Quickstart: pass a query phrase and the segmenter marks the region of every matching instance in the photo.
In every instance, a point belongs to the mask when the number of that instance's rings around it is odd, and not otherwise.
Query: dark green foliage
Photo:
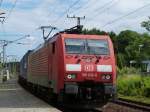
[[[108,34],[104,31],[101,31],[95,28],[94,28],[90,30],[86,29],[83,30],[82,33],[85,34],[98,35],[103,35]]]
[[[148,31],[150,31],[150,18],[149,16],[149,20],[145,21],[142,22],[141,25],[143,27]]]
[[[140,69],[137,69],[133,67],[128,68],[130,67],[125,67],[123,68],[119,69],[121,68],[117,68],[118,75],[122,75],[120,76],[125,75],[136,74],[140,74]]]
[[[136,32],[128,30],[120,32],[118,36],[117,37],[118,49],[120,53],[124,53],[127,46],[132,45],[133,45],[135,41],[139,38],[140,38],[140,35]]]

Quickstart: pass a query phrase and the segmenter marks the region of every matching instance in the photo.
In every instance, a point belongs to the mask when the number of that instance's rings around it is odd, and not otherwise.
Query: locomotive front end
[[[109,36],[86,35],[76,35],[67,34],[64,38],[64,53],[65,51],[64,60],[65,64],[64,85],[64,90],[65,94],[72,95],[74,95],[77,99],[84,100],[99,100],[106,99],[110,98],[115,95],[115,91],[116,69],[114,52],[112,43],[109,37]]]

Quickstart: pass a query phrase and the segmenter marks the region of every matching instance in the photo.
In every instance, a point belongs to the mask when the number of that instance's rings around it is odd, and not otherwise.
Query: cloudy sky
[[[8,45],[6,51],[7,55],[16,55],[20,59],[27,50],[35,48],[38,44],[43,43],[42,32],[38,28],[43,25],[52,25],[58,28],[55,32],[68,28],[72,26],[76,25],[76,20],[72,19],[67,19],[67,14],[71,16],[75,15],[78,16],[85,16],[86,18],[81,21],[85,28],[93,28],[95,27],[102,30],[109,31],[113,31],[119,33],[120,31],[128,29],[137,31],[138,32],[146,32],[140,25],[141,21],[146,20],[149,15],[150,5],[150,0],[1,0],[0,9],[0,13],[5,12],[6,14],[0,16],[4,16],[7,18],[3,24],[0,24],[0,39],[10,40],[14,40],[22,37],[29,34],[32,36],[17,42],[29,43],[29,45],[22,45],[12,44]],[[1,47],[0,50],[1,52]]]

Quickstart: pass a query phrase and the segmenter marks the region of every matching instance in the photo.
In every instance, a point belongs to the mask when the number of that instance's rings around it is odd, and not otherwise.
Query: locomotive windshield
[[[65,41],[66,49],[67,53],[80,53],[78,54],[82,53],[85,53],[85,40],[81,39],[66,39]]]
[[[106,40],[102,40],[86,39],[65,39],[65,44],[66,52],[72,54],[90,54],[103,55],[107,55],[109,54],[109,50],[108,43]]]

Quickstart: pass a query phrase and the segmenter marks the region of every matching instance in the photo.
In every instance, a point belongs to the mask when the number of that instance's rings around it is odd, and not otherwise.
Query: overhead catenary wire
[[[106,3],[100,7],[94,10],[95,11],[101,11],[99,10],[103,9],[115,1],[116,0],[112,0]]]
[[[24,36],[17,39],[11,41],[9,40],[0,40],[1,41],[7,42],[5,44],[6,47],[8,44],[16,43],[14,44],[21,44],[21,42],[17,43],[15,42],[25,39],[31,35],[24,35]]]
[[[99,15],[105,12],[106,11],[107,11],[111,8],[118,4],[120,1],[121,0],[115,0],[117,1],[113,0],[109,2],[105,5],[106,7],[100,8],[104,10],[99,10],[99,12],[98,13],[94,15],[94,17]]]
[[[135,10],[128,13],[113,20],[108,22],[101,27],[105,27],[109,25],[119,21],[125,18],[126,17],[127,17],[135,13],[140,10],[145,8],[146,7],[150,6],[150,2],[149,4],[147,4],[139,8],[135,9]]]
[[[5,23],[8,18],[9,18],[13,11],[16,6],[16,5],[18,1],[19,0],[15,0],[13,5],[8,14],[4,20]]]
[[[76,0],[74,3],[69,6],[70,7],[66,9],[63,14],[58,17],[54,22],[58,22],[64,15],[68,13],[71,8],[72,8],[82,0]]]
[[[84,24],[87,24],[88,21],[91,21],[97,18],[96,17],[101,14],[108,10],[112,7],[117,4],[120,0],[117,0],[116,2],[115,0],[112,0],[99,7],[102,6],[94,10],[94,11],[99,11],[90,18],[88,18],[88,20]],[[114,1],[115,1],[115,2]]]
[[[94,11],[98,11],[106,7],[107,6],[112,3],[112,2],[116,0],[112,0],[104,4],[104,5],[102,5],[101,7],[96,8]],[[74,11],[71,12],[71,13],[79,11],[80,8],[82,10],[82,8],[85,10],[86,9],[93,4],[88,4],[89,3],[91,2],[90,0],[87,2],[87,5],[85,7],[82,5],[79,8]],[[97,0],[94,2],[95,5],[95,2],[97,2]],[[83,15],[86,16],[87,14]],[[84,7],[84,8],[83,7]]]
[[[89,1],[88,0],[86,4],[88,5],[81,5],[81,6],[70,12],[70,13],[74,13],[79,11],[80,8],[82,11],[83,7],[87,8],[90,7],[88,6],[92,4],[89,4],[90,2],[90,0]],[[79,2],[81,2],[79,1],[81,0],[77,1],[77,3],[73,5],[73,6],[77,4]],[[70,8],[68,11],[69,12],[70,9],[73,8],[71,5]],[[95,0],[95,1],[96,1],[97,0]],[[67,15],[67,12],[66,13]],[[85,17],[85,16],[84,15],[84,17]]]
[[[3,23],[6,22],[6,21],[11,15],[15,8],[17,3],[18,3],[18,0],[15,0],[13,4],[13,5],[8,13],[8,14],[5,18],[3,22]],[[6,35],[9,33],[6,33],[4,26],[4,24],[2,24],[3,35],[6,36],[12,36],[10,37],[15,36],[24,36],[23,34],[19,34],[17,35],[18,34],[13,35],[15,34]],[[37,30],[37,29],[38,28],[34,29],[29,33],[32,34]],[[0,0],[2,1],[4,0]]]
[[[58,5],[55,5],[54,3],[52,10],[51,10],[51,12],[48,13],[47,17],[50,17],[52,13],[54,13],[57,8],[58,8]],[[56,2],[56,1],[55,1]],[[57,4],[57,3],[56,4]],[[52,5],[52,4],[51,4]]]
[[[80,10],[85,9],[89,7],[89,5],[92,5],[88,3],[92,2],[89,0],[85,3],[88,5],[82,5],[78,7],[78,8],[70,12],[70,13],[74,13],[79,11],[79,8]]]

